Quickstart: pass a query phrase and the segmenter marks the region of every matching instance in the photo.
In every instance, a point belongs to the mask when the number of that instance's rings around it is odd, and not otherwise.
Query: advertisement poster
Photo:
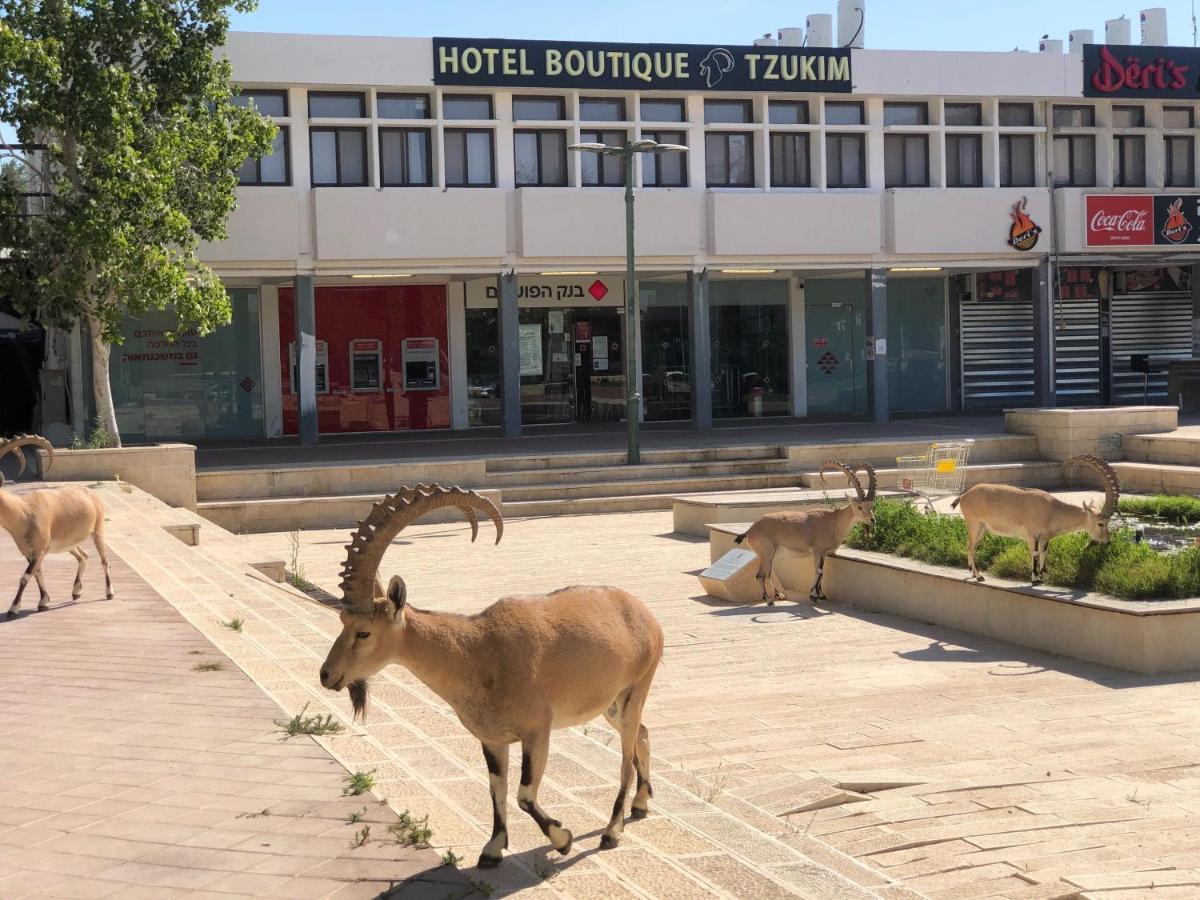
[[[537,323],[532,324],[522,324],[519,327],[520,376],[541,376],[543,372],[542,353],[542,326]]]

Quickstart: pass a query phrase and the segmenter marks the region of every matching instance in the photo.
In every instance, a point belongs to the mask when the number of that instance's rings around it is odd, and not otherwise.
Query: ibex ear
[[[1090,500],[1086,500],[1083,504],[1084,508],[1088,511],[1094,513],[1096,508],[1094,502]]]
[[[392,606],[393,612],[393,619],[398,619],[403,608],[406,602],[406,586],[401,576],[395,575],[390,580],[387,590],[387,597]]]

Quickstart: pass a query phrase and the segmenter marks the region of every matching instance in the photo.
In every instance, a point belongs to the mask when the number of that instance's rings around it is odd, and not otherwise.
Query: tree
[[[44,148],[24,155],[0,143],[0,153],[28,170],[40,189],[33,215],[20,215],[30,204],[14,186],[20,179],[0,178],[0,182],[0,291],[13,298],[21,313],[62,328],[85,321],[91,339],[97,423],[120,446],[109,380],[109,353],[125,315],[173,306],[180,324],[206,333],[230,320],[229,298],[216,275],[196,258],[199,241],[225,238],[225,222],[235,203],[236,171],[246,158],[268,154],[276,127],[253,109],[235,104],[230,63],[218,55],[228,31],[230,10],[251,11],[257,0],[0,0],[0,120],[15,125],[20,143]]]

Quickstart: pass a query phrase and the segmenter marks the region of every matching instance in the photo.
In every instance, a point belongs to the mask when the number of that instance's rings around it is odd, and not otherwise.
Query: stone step
[[[1200,466],[1195,466],[1149,462],[1126,462],[1111,463],[1121,482],[1122,491],[1132,493],[1155,493],[1200,495]]]
[[[505,518],[593,515],[670,509],[676,494],[641,494],[615,497],[582,497],[566,499],[550,499],[509,502],[504,507]]]
[[[963,467],[965,486],[983,483],[995,483],[1044,488],[1057,487],[1063,483],[1063,471],[1061,463],[1034,460],[1015,462],[976,464],[969,464]],[[823,484],[819,471],[799,473],[800,482],[806,487],[814,488],[846,486],[847,480],[845,476],[834,472],[827,473]],[[877,469],[878,488],[908,488],[901,481],[910,476],[909,471],[892,467]]]
[[[1131,462],[1154,463],[1173,465],[1200,466],[1200,435],[1161,434],[1163,435],[1124,435],[1122,448],[1124,458]]]
[[[643,464],[700,463],[706,462],[781,459],[786,449],[776,444],[766,445],[688,448],[655,450],[643,450],[641,456]],[[488,459],[486,463],[487,471],[493,473],[553,469],[624,465],[626,458],[625,451],[605,451],[606,452],[543,455],[523,455]]]
[[[690,461],[663,463],[646,462],[634,467],[622,464],[591,467],[573,466],[569,467],[488,472],[486,485],[507,491],[516,486],[587,483],[653,478],[685,478],[761,474],[779,474],[798,470],[797,464],[782,458],[764,458],[760,459],[734,459],[711,461]]]
[[[768,474],[739,474],[653,478],[627,478],[623,480],[578,482],[565,484],[538,484],[507,487],[501,489],[506,503],[540,500],[556,500],[627,496],[649,494],[682,494],[700,492],[755,489],[796,486],[799,482],[799,473]]]
[[[844,442],[826,445],[806,444],[786,447],[786,456],[791,460],[805,466],[817,467],[827,458],[837,458],[849,462],[867,462],[878,467],[894,467],[898,456],[917,456],[927,454],[934,439],[929,438],[911,439],[882,439],[858,442]],[[975,464],[1006,462],[1035,459],[1039,456],[1037,437],[1030,435],[1006,434],[976,438],[967,461]]]

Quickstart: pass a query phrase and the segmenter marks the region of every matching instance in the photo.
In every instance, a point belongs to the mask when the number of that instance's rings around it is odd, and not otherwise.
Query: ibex
[[[858,497],[850,498],[847,505],[836,510],[822,508],[793,512],[770,513],[759,518],[749,530],[735,539],[736,544],[746,543],[757,555],[759,560],[757,576],[762,588],[762,598],[771,607],[778,600],[787,600],[786,594],[778,587],[773,599],[768,597],[767,584],[772,574],[774,558],[778,550],[785,549],[798,553],[812,553],[816,578],[809,595],[812,600],[824,599],[822,583],[825,556],[839,547],[846,539],[856,521],[871,527],[874,523],[874,504],[877,480],[874,468],[867,463],[860,463],[852,469],[842,462],[830,460],[821,465],[821,480],[828,469],[844,472]],[[866,470],[869,481],[865,493],[856,473],[858,469]]]
[[[976,564],[975,553],[978,542],[986,532],[1024,540],[1029,547],[1032,559],[1032,585],[1040,584],[1044,576],[1048,542],[1053,536],[1085,529],[1094,542],[1107,544],[1110,538],[1109,522],[1117,508],[1120,491],[1119,479],[1112,467],[1104,460],[1092,455],[1083,455],[1068,459],[1064,465],[1079,462],[1094,466],[1102,475],[1106,496],[1103,506],[1098,512],[1089,500],[1079,507],[1062,501],[1044,490],[997,484],[978,484],[968,489],[951,504],[952,508],[960,507],[968,529],[967,557],[972,576],[981,581],[983,577]]]
[[[663,649],[663,633],[651,611],[634,596],[612,587],[568,587],[547,595],[508,597],[471,616],[418,609],[407,603],[405,581],[393,575],[385,592],[376,574],[385,551],[405,526],[431,510],[455,506],[468,516],[474,541],[478,531],[477,511],[495,522],[497,544],[503,532],[503,519],[494,504],[474,492],[423,485],[404,489],[376,504],[353,536],[342,572],[343,626],[320,671],[321,685],[333,691],[348,689],[356,718],[366,712],[368,679],[392,662],[403,665],[453,709],[465,728],[480,741],[489,774],[494,827],[477,863],[482,869],[498,866],[508,845],[506,792],[510,744],[521,742],[522,758],[518,806],[532,817],[560,854],[568,854],[574,836],[540,807],[536,799],[548,756],[551,730],[582,724],[602,714],[621,737],[620,787],[600,847],[616,847],[623,832],[624,804],[636,769],[637,787],[632,803],[632,818],[645,818],[652,793],[649,777],[650,746],[641,714]]]
[[[68,552],[79,562],[71,598],[78,599],[82,591],[82,576],[88,556],[80,545],[90,536],[104,566],[107,600],[113,597],[107,552],[103,538],[104,508],[100,496],[85,487],[74,485],[28,491],[20,494],[0,490],[0,526],[7,530],[29,564],[22,576],[16,596],[6,615],[11,619],[19,613],[23,593],[31,576],[35,578],[40,592],[38,611],[48,609],[49,597],[42,578],[41,566],[47,553]],[[19,474],[24,472],[26,464],[21,448],[36,445],[49,453],[48,466],[53,460],[53,447],[47,440],[39,436],[21,435],[0,443],[0,458],[15,452],[20,460]],[[0,488],[5,483],[0,473]]]

